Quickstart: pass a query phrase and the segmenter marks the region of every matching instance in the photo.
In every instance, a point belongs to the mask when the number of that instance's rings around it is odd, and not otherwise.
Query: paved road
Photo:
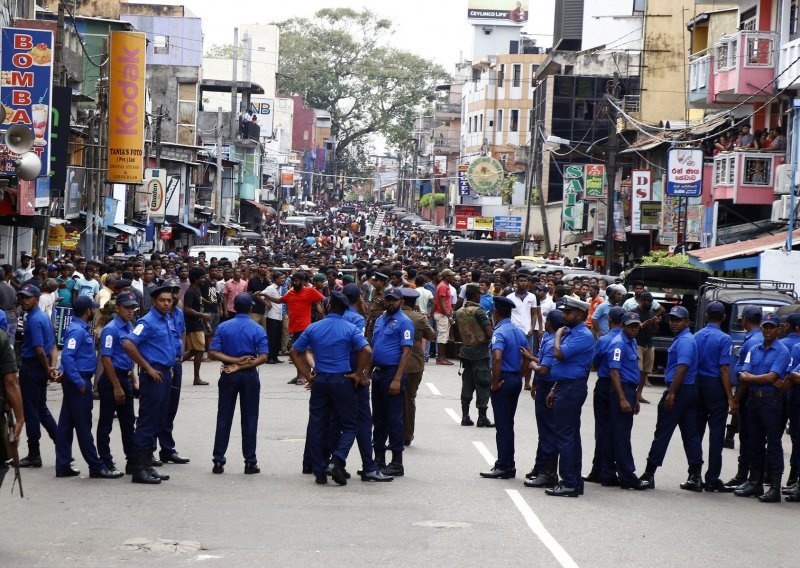
[[[25,499],[10,495],[6,485],[0,495],[0,565],[27,567],[91,567],[124,566],[143,561],[149,566],[226,566],[248,562],[255,566],[324,566],[387,565],[407,567],[524,565],[541,568],[645,566],[670,567],[695,565],[752,567],[754,560],[767,567],[798,566],[793,534],[800,507],[786,503],[769,505],[728,495],[688,493],[677,488],[686,475],[685,459],[677,433],[663,468],[657,473],[657,491],[637,492],[588,485],[586,495],[577,499],[554,499],[522,485],[522,475],[531,467],[536,441],[532,402],[524,392],[517,415],[517,458],[519,477],[515,480],[485,480],[477,477],[495,452],[493,430],[460,427],[453,418],[460,409],[458,368],[428,365],[418,403],[418,433],[405,456],[406,476],[387,484],[363,483],[354,478],[346,487],[314,485],[313,477],[300,474],[307,413],[307,391],[285,383],[292,375],[289,364],[263,367],[258,452],[262,475],[243,476],[239,433],[234,428],[225,475],[210,473],[216,404],[216,387],[185,387],[176,425],[178,449],[193,460],[190,464],[164,466],[173,479],[154,487],[130,484],[129,477],[111,481],[89,479],[75,444],[76,466],[84,471],[80,478],[55,479],[53,445],[43,442],[44,469],[24,471]],[[655,422],[655,406],[645,406],[635,423],[634,452],[642,470]],[[588,471],[592,450],[591,404],[584,407],[584,471]],[[724,478],[735,470],[735,452],[725,449]],[[216,363],[203,364],[203,377],[215,383]],[[48,392],[52,411],[60,408],[60,391]],[[157,539],[180,543],[180,553],[171,545],[154,546]],[[355,450],[347,467],[353,474],[359,466]],[[116,456],[122,456],[117,430],[112,436]],[[655,403],[660,391],[648,388],[645,395]]]

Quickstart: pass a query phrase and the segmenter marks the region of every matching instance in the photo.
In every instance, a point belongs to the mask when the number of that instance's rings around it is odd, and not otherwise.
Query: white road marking
[[[458,424],[462,423],[461,422],[461,417],[451,408],[446,408],[445,410],[448,415]]]
[[[496,460],[495,458],[485,445],[484,443],[477,441],[473,441],[473,444],[478,451],[481,455],[487,462],[490,466],[494,466]]]
[[[538,517],[517,490],[506,489],[507,494],[509,495],[515,505],[522,515],[530,529],[549,550],[563,568],[579,568],[573,559],[555,539],[544,526]]]
[[[442,396],[442,394],[438,389],[433,383],[427,382],[429,383],[425,383],[434,396]]]

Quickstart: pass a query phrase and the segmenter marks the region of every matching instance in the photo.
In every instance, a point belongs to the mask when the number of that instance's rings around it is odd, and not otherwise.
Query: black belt
[[[132,371],[133,370],[125,370],[118,368],[114,368],[115,374],[118,376],[127,376],[131,375]]]
[[[779,391],[761,390],[752,390],[751,388],[750,394],[755,398],[773,398],[779,396]]]

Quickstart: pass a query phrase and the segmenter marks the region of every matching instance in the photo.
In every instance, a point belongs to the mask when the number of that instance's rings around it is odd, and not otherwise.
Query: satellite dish
[[[6,146],[14,153],[21,155],[27,152],[33,147],[34,139],[34,134],[32,130],[21,124],[16,123],[10,126],[7,130],[5,136]]]
[[[25,152],[13,161],[18,177],[23,180],[30,181],[38,177],[42,168],[41,160],[35,152]]]

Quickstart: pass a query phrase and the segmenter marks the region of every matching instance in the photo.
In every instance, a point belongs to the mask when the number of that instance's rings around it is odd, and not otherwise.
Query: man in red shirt
[[[455,275],[451,269],[446,269],[441,272],[441,280],[436,289],[434,313],[434,318],[436,326],[438,349],[438,356],[436,364],[441,365],[454,365],[446,357],[446,348],[449,338],[450,328],[452,324],[453,313],[452,306],[452,298],[450,288],[450,283]]]
[[[280,298],[265,296],[268,301],[285,304],[288,311],[288,331],[290,336],[289,349],[293,343],[311,323],[312,305],[317,302],[322,302],[325,298],[314,286],[306,286],[308,276],[300,271],[291,276],[291,289]],[[304,384],[298,373],[288,384]],[[313,369],[314,363],[310,359],[309,363]]]

